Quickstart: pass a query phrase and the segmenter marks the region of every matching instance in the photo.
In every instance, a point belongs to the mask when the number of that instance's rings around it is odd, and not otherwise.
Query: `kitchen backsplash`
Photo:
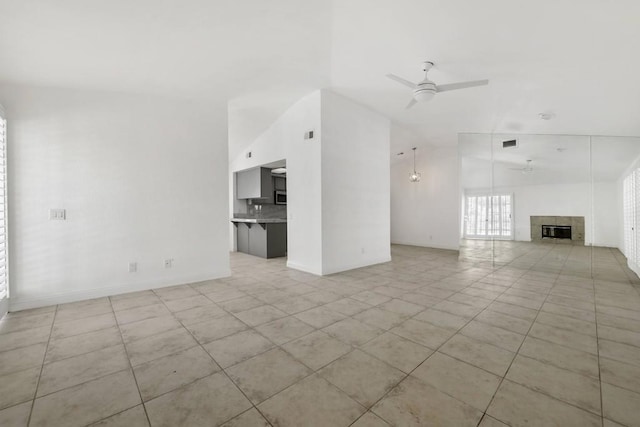
[[[233,217],[242,218],[287,218],[287,205],[264,204],[256,203],[250,204],[252,205],[247,204],[247,213],[235,213]]]

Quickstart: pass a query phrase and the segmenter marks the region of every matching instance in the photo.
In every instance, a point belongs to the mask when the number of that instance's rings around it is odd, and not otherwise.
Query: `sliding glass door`
[[[481,238],[513,239],[513,198],[511,194],[491,195],[467,195],[465,198],[465,217],[464,234],[466,238],[472,238],[483,239]]]

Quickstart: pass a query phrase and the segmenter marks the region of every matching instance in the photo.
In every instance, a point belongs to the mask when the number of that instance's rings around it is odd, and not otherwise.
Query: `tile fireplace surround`
[[[543,242],[560,243],[579,245],[585,245],[585,222],[584,217],[570,216],[530,216],[531,241],[539,243]],[[571,239],[564,239],[542,238],[542,225],[561,226],[571,226]]]

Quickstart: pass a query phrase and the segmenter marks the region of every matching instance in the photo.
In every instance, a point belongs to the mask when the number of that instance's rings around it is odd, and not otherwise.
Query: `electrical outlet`
[[[49,212],[49,219],[52,220],[66,220],[66,210],[64,209],[50,209]]]
[[[129,262],[128,269],[128,271],[131,273],[133,273],[137,272],[137,262]]]
[[[173,263],[173,259],[165,259],[164,262],[164,267],[167,268],[172,268]]]

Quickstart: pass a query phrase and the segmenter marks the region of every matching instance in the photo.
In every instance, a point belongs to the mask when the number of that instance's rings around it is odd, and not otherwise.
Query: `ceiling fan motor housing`
[[[422,102],[427,101],[433,98],[437,92],[436,85],[432,82],[427,80],[419,83],[416,88],[413,92],[413,96],[416,101]]]

